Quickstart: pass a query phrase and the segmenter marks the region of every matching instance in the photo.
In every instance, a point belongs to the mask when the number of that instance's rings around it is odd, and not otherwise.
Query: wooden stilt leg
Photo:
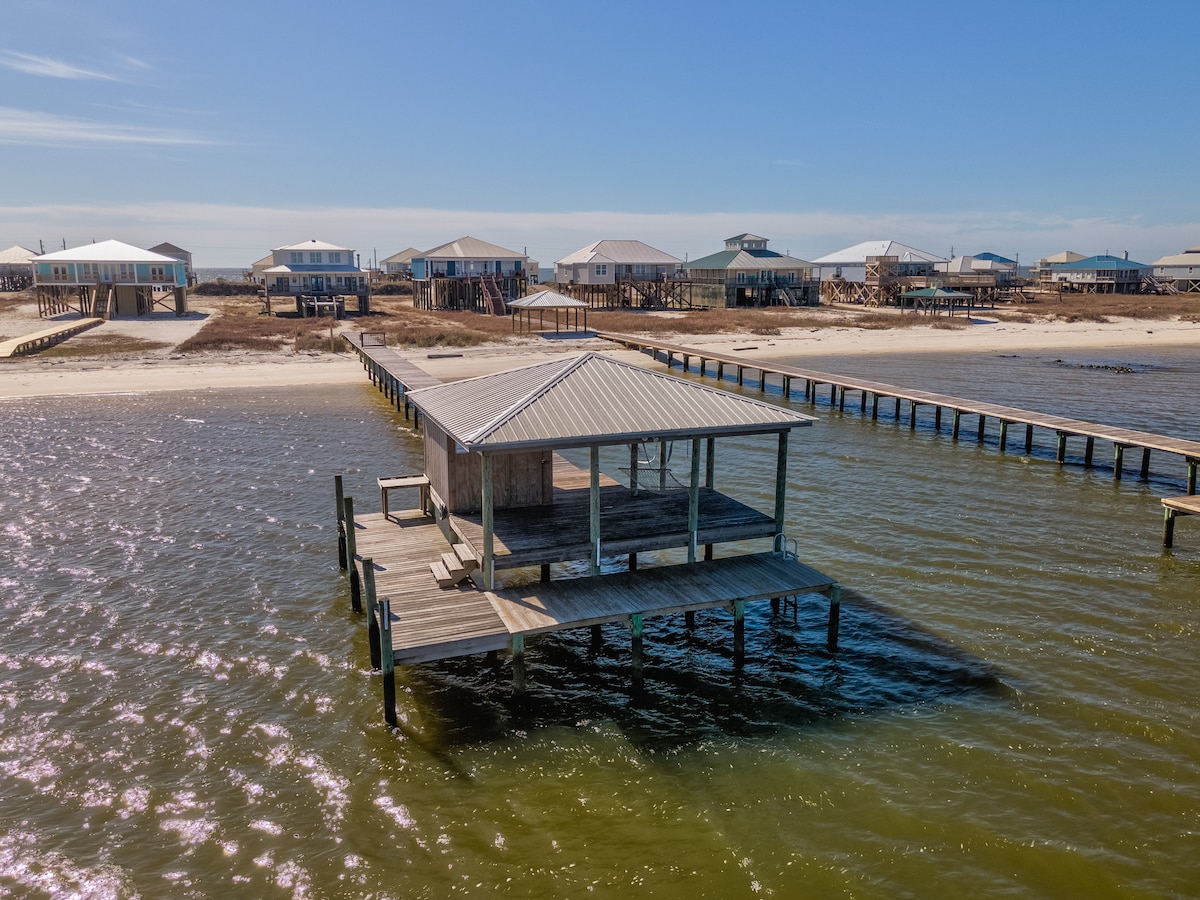
[[[1084,460],[1085,466],[1090,467],[1093,461],[1094,449],[1095,440],[1093,436],[1087,436],[1085,444],[1085,451]]]
[[[1114,444],[1114,479],[1120,481],[1123,476],[1123,465],[1124,445]]]
[[[1142,460],[1140,470],[1140,478],[1143,480],[1147,480],[1149,476],[1150,456],[1151,451],[1148,447],[1143,449]]]
[[[1057,438],[1056,459],[1060,464],[1065,461],[1066,443],[1067,434],[1063,432],[1057,432]]]
[[[383,677],[383,703],[385,720],[389,726],[396,727],[398,723],[396,708],[396,692],[390,616],[390,600],[385,597],[379,605],[381,661],[381,669]]]
[[[644,673],[643,644],[643,615],[636,613],[630,616],[630,627],[632,639],[632,675],[635,681],[641,681]]]
[[[527,686],[526,667],[524,651],[524,634],[518,633],[511,636],[513,693],[518,695],[524,693]]]
[[[827,634],[827,647],[830,652],[836,652],[837,648],[840,617],[841,586],[836,584],[830,588],[830,607]]]
[[[952,438],[956,441],[959,437],[961,422],[961,410],[955,409],[953,414],[952,433]]]
[[[739,600],[734,602],[734,667],[741,667],[744,659],[745,625],[744,621],[745,607],[745,601]]]
[[[1173,539],[1176,511],[1168,508],[1164,510],[1163,544],[1164,548],[1171,548],[1173,545]]]
[[[1025,453],[1028,454],[1032,452],[1033,438],[1033,424],[1026,424],[1025,445]]]
[[[1003,419],[1000,426],[999,443],[999,448],[1001,453],[1006,453],[1007,437],[1009,422]]]

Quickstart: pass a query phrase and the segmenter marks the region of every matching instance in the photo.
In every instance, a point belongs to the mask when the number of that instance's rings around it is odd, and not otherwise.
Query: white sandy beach
[[[780,335],[729,334],[660,336],[664,340],[717,353],[765,359],[818,355],[946,352],[975,353],[1179,346],[1200,347],[1200,322],[1122,319],[1104,323],[1016,322],[982,312],[965,328],[947,329],[924,325],[900,329],[865,330],[845,327],[784,329]],[[252,351],[182,354],[164,349],[116,357],[49,358],[33,356],[0,361],[0,397],[10,398],[81,394],[362,383],[366,375],[352,352],[334,354]],[[447,380],[473,376],[585,350],[604,352],[639,364],[649,362],[646,356],[598,339],[545,338],[534,336],[521,338],[519,354],[511,344],[445,351],[413,350],[407,355],[432,375]],[[204,325],[203,314],[180,319],[167,315],[135,319],[111,319],[90,334],[117,333],[176,345]],[[19,322],[6,313],[3,331],[16,335],[45,327],[45,321],[23,314]],[[354,321],[339,323],[343,330],[354,333]]]

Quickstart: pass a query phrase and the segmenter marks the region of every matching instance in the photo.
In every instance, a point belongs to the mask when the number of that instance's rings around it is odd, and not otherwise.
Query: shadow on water
[[[749,739],[816,727],[844,717],[958,702],[1009,702],[1019,694],[999,670],[858,592],[844,589],[838,653],[830,654],[825,646],[827,602],[821,597],[802,598],[795,616],[790,608],[774,614],[767,603],[752,604],[747,610],[744,665],[734,666],[730,613],[721,609],[701,612],[690,630],[682,615],[650,619],[645,624],[645,677],[640,684],[631,677],[628,629],[618,624],[603,625],[598,641],[586,627],[527,640],[528,693],[512,696],[510,661],[482,655],[414,666],[397,673],[407,690],[407,735],[438,757],[442,748],[508,739],[515,734],[601,721],[611,722],[642,752],[666,752],[714,740]]]

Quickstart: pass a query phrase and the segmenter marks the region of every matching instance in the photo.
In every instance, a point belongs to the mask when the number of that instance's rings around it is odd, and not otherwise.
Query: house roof
[[[726,434],[772,433],[812,424],[810,416],[591,353],[412,391],[407,395],[425,415],[439,425],[466,450],[493,451],[622,443],[654,439],[679,439]]]
[[[974,254],[974,258],[981,260],[985,260],[1002,264],[1015,265],[1016,261],[991,252],[982,252]]]
[[[792,270],[813,267],[813,263],[769,250],[724,250],[690,262],[686,265],[689,270],[709,269],[741,269],[758,271],[765,270]]]
[[[507,306],[525,309],[576,308],[589,308],[591,303],[573,298],[551,290],[543,290],[509,302]]]
[[[764,237],[750,233],[743,233],[725,239],[726,242],[735,241],[767,241],[768,239]]]
[[[568,265],[601,262],[610,262],[621,265],[638,264],[667,265],[682,265],[682,260],[637,240],[600,240],[556,261],[556,264]]]
[[[161,253],[165,255],[184,254],[188,254],[189,252],[169,242],[163,242],[149,249],[153,252]]]
[[[293,244],[272,248],[273,253],[278,251],[285,250],[337,251],[354,252],[352,248],[344,247],[315,239]]]
[[[1183,251],[1183,253],[1165,256],[1154,262],[1153,265],[1158,267],[1175,266],[1195,266],[1200,265],[1200,246]],[[0,254],[0,263],[4,262],[3,254]]]
[[[34,261],[93,262],[163,262],[175,264],[181,261],[172,257],[135,247],[117,240],[107,240],[33,257]]]
[[[470,236],[465,236],[424,252],[419,252],[412,258],[435,259],[526,259],[528,256]]]
[[[868,257],[887,256],[898,257],[901,262],[944,262],[945,258],[890,240],[863,242],[819,258],[813,261],[819,265],[864,265]]]
[[[1109,255],[1098,255],[1057,266],[1058,270],[1123,270],[1146,269],[1149,265]]]
[[[27,264],[38,255],[36,251],[30,250],[19,245],[14,245],[0,252],[0,265]]]
[[[421,255],[421,252],[415,248],[410,247],[391,255],[379,261],[382,263],[407,263],[411,261],[413,257]]]
[[[1064,251],[1057,254],[1045,258],[1039,261],[1040,264],[1047,265],[1059,265],[1074,262],[1085,259],[1084,255],[1071,251]]]

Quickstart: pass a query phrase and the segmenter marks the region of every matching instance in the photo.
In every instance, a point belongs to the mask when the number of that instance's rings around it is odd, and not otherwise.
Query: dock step
[[[480,568],[480,560],[470,544],[463,542],[453,544],[453,551],[456,556],[461,562],[467,572]]]
[[[457,584],[459,579],[453,578],[442,561],[438,560],[430,564],[430,568],[440,588],[448,588],[453,587]]]
[[[463,562],[455,553],[450,552],[442,553],[441,560],[443,566],[450,576],[456,583],[464,578],[467,574],[467,569],[464,567]]]

